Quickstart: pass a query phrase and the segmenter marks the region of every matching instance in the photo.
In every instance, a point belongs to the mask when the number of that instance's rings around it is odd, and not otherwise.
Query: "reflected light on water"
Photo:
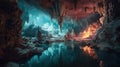
[[[94,57],[92,58],[97,59],[97,55],[94,50],[93,48],[92,50],[92,48],[88,46],[85,46],[82,48],[84,52],[88,54],[88,55]]]

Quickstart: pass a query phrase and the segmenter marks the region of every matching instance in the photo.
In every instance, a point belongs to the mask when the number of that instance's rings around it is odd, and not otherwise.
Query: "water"
[[[117,54],[112,53],[108,53],[104,51],[102,51],[96,50],[96,54],[98,55],[98,59],[95,59],[87,54],[81,49],[80,50],[80,46],[72,43],[70,42],[66,44],[62,42],[60,43],[54,43],[50,44],[51,46],[40,55],[36,55],[34,56],[29,60],[25,63],[24,64],[20,64],[20,67],[100,67],[102,63],[102,66],[105,67],[120,67],[119,61],[120,62],[119,56],[115,55]],[[73,46],[74,44],[74,48]]]

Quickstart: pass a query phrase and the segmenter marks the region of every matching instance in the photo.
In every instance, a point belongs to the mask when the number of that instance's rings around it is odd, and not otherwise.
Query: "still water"
[[[85,52],[81,49],[80,50],[80,45],[73,44],[72,42],[69,42],[66,44],[62,42],[58,42],[60,43],[53,43],[49,44],[50,46],[49,48],[44,51],[43,51],[41,55],[36,55],[34,56],[25,63],[20,64],[20,67],[120,67],[120,57],[116,54],[114,52],[112,53],[113,52],[108,52],[97,50],[95,50],[96,54],[99,57],[96,59],[94,58]]]

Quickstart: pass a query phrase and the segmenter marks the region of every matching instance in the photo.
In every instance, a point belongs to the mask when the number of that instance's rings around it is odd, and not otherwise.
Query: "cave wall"
[[[103,0],[103,2],[105,6],[106,13],[107,17],[107,21],[108,23],[114,20],[115,20],[115,19],[120,17],[120,0]]]
[[[7,48],[8,50],[8,48],[12,48],[16,46],[20,45],[21,39],[21,23],[22,25],[20,17],[22,13],[22,11],[18,8],[17,1],[18,0],[0,0],[0,56],[5,52],[2,52],[3,50]]]
[[[108,20],[103,22],[104,24],[100,30],[99,29],[98,33],[96,37],[97,39],[96,38],[97,44],[101,43],[106,43],[114,47],[115,48],[120,48],[117,46],[120,46],[120,29],[119,31],[120,27],[120,1],[118,0],[103,0],[104,6],[106,12],[106,16],[105,20]],[[104,45],[106,44],[102,44]]]

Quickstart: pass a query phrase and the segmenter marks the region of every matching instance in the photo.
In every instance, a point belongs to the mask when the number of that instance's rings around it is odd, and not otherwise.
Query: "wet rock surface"
[[[109,47],[110,48],[116,51],[116,49],[118,53],[120,51],[118,50],[120,46],[120,31],[118,30],[120,26],[120,19],[119,18],[115,20],[108,24],[108,25],[101,28],[98,32],[99,32],[98,34],[96,37],[96,44],[99,46]],[[101,31],[100,33],[99,31]]]
[[[44,50],[45,49],[47,48],[46,45],[42,44],[41,45],[38,41],[37,43],[38,40],[37,39],[33,37],[34,38],[25,37],[27,38],[23,38],[23,40],[21,41],[23,41],[21,45],[18,47],[11,48],[7,48],[7,50],[4,50],[4,55],[3,56],[1,55],[0,61],[1,59],[0,64],[1,66],[5,65],[7,64],[6,63],[11,61],[17,63],[22,62],[23,63],[27,61],[29,59],[34,55],[40,55]],[[13,65],[15,64],[14,63],[12,64],[11,63],[6,65],[8,65],[7,67],[9,67],[9,65],[11,65],[13,66],[11,67],[17,67]]]
[[[22,11],[18,8],[17,4],[17,0],[0,0],[0,65],[5,62],[6,62],[6,60],[12,59],[12,55],[14,57],[16,56],[15,52],[16,54],[16,51],[14,51],[14,48],[20,45],[21,41],[21,21],[20,17],[22,13]]]

